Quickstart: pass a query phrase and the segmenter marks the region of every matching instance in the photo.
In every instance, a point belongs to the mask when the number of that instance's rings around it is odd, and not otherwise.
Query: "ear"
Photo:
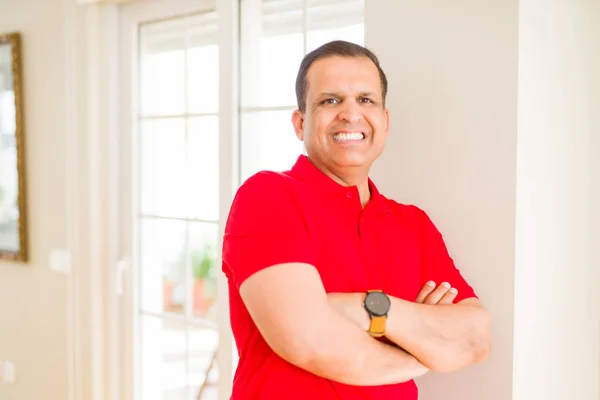
[[[295,110],[292,115],[292,122],[297,138],[301,141],[305,140],[304,139],[304,113],[303,113],[299,110]]]
[[[386,135],[386,137],[389,132],[390,125],[389,110],[386,108],[384,111],[385,130]]]

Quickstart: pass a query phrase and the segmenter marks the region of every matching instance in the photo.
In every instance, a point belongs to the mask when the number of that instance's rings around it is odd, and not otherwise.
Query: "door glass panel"
[[[140,124],[140,158],[141,162],[140,173],[141,186],[140,191],[141,214],[168,217],[185,217],[187,204],[186,195],[186,190],[188,183],[186,179],[186,157],[185,118],[170,118],[168,119],[156,119],[142,120]]]
[[[329,29],[310,30],[307,34],[307,51],[311,51],[324,44],[330,41],[337,40],[342,40],[352,42],[357,44],[364,45],[364,24],[357,24],[352,26]]]
[[[140,330],[142,340],[141,345],[141,359],[142,379],[141,384],[142,396],[143,400],[187,400],[187,335],[185,325],[175,323],[152,316],[142,316]]]
[[[303,151],[303,144],[296,136],[291,121],[292,110],[285,110],[281,111],[264,111],[243,113],[242,118],[243,134],[241,139],[242,171],[242,182],[258,171],[265,170],[285,171],[290,169],[297,158]]]
[[[191,395],[188,400],[197,400],[199,395],[201,400],[217,400],[218,366],[216,362],[216,353],[218,342],[218,332],[215,330],[194,328],[190,330],[190,343],[189,358]]]
[[[140,25],[140,45],[141,49],[140,68],[140,113],[144,116],[182,115],[185,111],[185,94],[186,88],[185,63],[186,30],[185,19],[175,19],[162,22],[158,22]]]
[[[301,1],[281,2],[267,1],[241,0],[241,78],[244,86],[241,95],[242,107],[252,107],[293,106],[296,102],[294,86],[297,70],[304,54],[303,14]]]
[[[219,61],[218,47],[215,45],[206,45],[199,47],[194,47],[189,49],[187,55],[188,87],[187,94],[188,100],[187,104],[189,113],[217,113],[219,105],[219,95],[218,91],[219,77]]]
[[[218,221],[219,205],[219,146],[218,117],[213,117],[200,117],[188,119],[187,170],[189,178],[186,182],[187,186],[185,199],[187,203],[188,217],[211,221]]]
[[[365,0],[336,0],[325,2],[318,0],[308,0],[309,6],[307,20],[307,53],[322,45],[330,41],[337,40],[342,40],[362,45],[364,45],[364,6]]]
[[[258,83],[262,89],[259,92],[259,105],[262,107],[268,107],[284,105],[296,105],[295,88],[295,82],[298,68],[303,56],[304,39],[302,33],[292,33],[266,37],[261,40],[260,53],[260,71]],[[277,53],[277,57],[272,56]]]
[[[217,277],[221,270],[218,260],[218,224],[198,223],[190,223],[191,270],[192,276],[192,312],[194,317],[211,320],[216,322]]]
[[[188,114],[196,114],[217,113],[219,108],[219,50],[217,44],[217,14],[212,12],[195,15],[187,17],[187,33],[186,40],[188,48],[187,57],[187,110]]]
[[[186,266],[187,258],[186,245],[187,227],[184,221],[157,219],[142,219],[140,224],[141,248],[140,272],[141,286],[141,307],[144,312],[159,313],[164,312],[184,314],[187,294],[186,285]]]

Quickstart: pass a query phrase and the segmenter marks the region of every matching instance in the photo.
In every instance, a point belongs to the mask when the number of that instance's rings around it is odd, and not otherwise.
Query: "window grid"
[[[138,227],[147,221],[178,221],[185,224],[184,246],[185,252],[185,305],[183,314],[168,312],[163,309],[160,313],[140,308],[138,312],[141,318],[152,318],[162,322],[168,322],[182,327],[185,331],[185,347],[186,351],[185,368],[188,379],[188,395],[192,383],[190,379],[192,366],[190,354],[191,348],[191,337],[193,330],[200,329],[216,331],[217,325],[212,321],[194,316],[192,301],[192,263],[190,258],[191,248],[191,236],[190,229],[193,224],[201,223],[209,225],[218,229],[218,219],[209,219],[171,216],[158,213],[149,213],[139,212],[136,216]],[[191,14],[181,17],[185,19],[185,46],[183,67],[184,83],[183,87],[184,93],[184,112],[159,115],[139,113],[137,117],[139,127],[144,122],[156,120],[180,119],[184,121],[183,133],[184,137],[184,151],[186,160],[190,157],[189,141],[189,122],[192,118],[205,117],[218,117],[220,112],[189,112],[188,79],[188,54],[190,47],[190,18],[199,14]],[[240,115],[267,112],[287,111],[291,112],[298,107],[294,104],[288,104],[265,106],[246,106],[242,104],[239,109]],[[303,56],[307,53],[309,46],[308,36],[310,25],[309,0],[300,0],[302,5],[302,26]],[[190,172],[187,168],[183,177],[190,183]],[[141,53],[143,43],[139,42],[138,46]],[[138,210],[141,209],[141,203],[138,203]],[[139,129],[138,135],[143,134]],[[137,76],[141,76],[140,69]],[[244,82],[240,79],[243,88]],[[245,131],[242,126],[241,133]],[[243,162],[239,162],[240,168]],[[141,174],[142,168],[138,168]],[[259,41],[263,38],[259,36]]]
[[[302,34],[302,58],[321,41],[326,42],[329,29],[336,30],[360,26],[360,30],[364,33],[364,2],[357,0],[263,0],[262,14],[250,9],[246,15],[242,14],[241,30],[253,39],[242,41],[242,54],[246,53],[247,57],[257,53],[261,56],[262,41],[294,34]],[[282,114],[276,115],[278,111],[291,113],[297,109],[297,104],[291,98],[287,101],[278,103],[269,97],[261,97],[261,91],[253,81],[267,80],[261,83],[268,84],[268,79],[260,73],[256,66],[242,66],[240,120],[240,152],[239,175],[242,183],[254,173],[261,169],[281,169],[291,154],[306,154],[304,146],[292,136],[288,140],[276,135],[269,135],[270,130],[281,125]],[[338,39],[354,41],[352,32],[337,32],[333,35]],[[330,12],[333,8],[344,11],[337,14],[335,22],[328,24]],[[258,146],[252,143],[260,136],[265,142]],[[284,155],[270,148],[284,149]],[[254,0],[239,0],[244,4]],[[251,25],[259,25],[258,32]],[[292,82],[289,90],[295,90]],[[279,156],[274,156],[273,150],[277,152]],[[289,168],[294,160],[290,160]],[[323,37],[319,39],[321,32]]]
[[[164,215],[144,213],[137,214],[138,226],[148,220],[163,220],[180,221],[185,223],[185,237],[184,251],[187,255],[185,265],[185,281],[184,285],[186,289],[184,315],[164,311],[160,313],[153,312],[140,307],[139,314],[143,316],[150,316],[175,322],[186,327],[186,340],[189,340],[189,328],[200,325],[209,329],[216,329],[216,323],[193,315],[192,300],[192,288],[191,269],[189,231],[191,223],[202,223],[218,228],[218,218],[212,219],[207,219],[184,217],[176,217]],[[188,79],[188,54],[190,47],[190,36],[189,19],[195,16],[202,16],[216,12],[211,10],[198,13],[192,13],[178,17],[144,23],[140,25],[140,32],[143,25],[147,25],[158,22],[171,21],[181,18],[185,20],[185,47],[183,65],[184,83],[183,87],[184,105],[184,112],[177,114],[153,115],[140,112],[138,116],[138,127],[145,121],[172,119],[182,119],[184,123],[184,145],[186,160],[189,154],[188,138],[189,134],[188,121],[193,118],[202,117],[220,116],[218,112],[199,113],[189,112]],[[141,41],[138,49],[142,50]],[[140,70],[137,76],[141,76]],[[142,34],[138,35],[141,40]],[[137,209],[141,209],[140,204]]]
[[[142,212],[142,199],[140,195],[137,206],[136,221],[140,233],[145,231],[141,228],[147,221],[170,221],[181,222],[184,228],[183,235],[184,272],[183,277],[184,296],[183,313],[170,312],[162,306],[156,311],[147,308],[142,300],[136,314],[144,327],[148,326],[149,318],[159,324],[159,329],[152,321],[152,338],[160,337],[161,342],[173,342],[173,335],[181,336],[181,348],[177,352],[178,361],[173,366],[180,366],[186,375],[174,380],[172,366],[168,368],[171,376],[165,379],[170,383],[164,390],[184,390],[187,398],[195,397],[197,388],[202,382],[203,356],[198,354],[198,344],[205,353],[204,344],[198,342],[198,338],[204,338],[202,331],[217,332],[217,323],[207,318],[195,315],[194,292],[195,277],[192,272],[192,253],[194,246],[191,241],[192,224],[203,224],[218,230],[218,217],[213,219],[184,216],[171,216],[166,213],[154,213]],[[207,11],[181,16],[184,22],[183,71],[183,112],[163,115],[154,115],[141,110],[138,114],[138,136],[143,142],[145,134],[141,128],[144,122],[172,120],[180,119],[183,123],[183,147],[182,155],[185,159],[185,168],[183,174],[173,179],[185,179],[184,193],[190,194],[189,188],[193,181],[188,163],[191,157],[190,138],[190,121],[195,118],[219,117],[219,112],[190,112],[190,100],[188,89],[190,84],[189,67],[189,53],[192,47],[190,40],[190,22],[193,17],[207,14]],[[142,24],[138,30],[138,54],[142,57],[143,45]],[[139,337],[143,347],[157,345],[147,343],[148,337],[143,329]],[[156,351],[160,352],[164,364],[164,357],[173,357],[170,352],[175,351],[160,347]],[[138,294],[149,289],[144,287],[144,278],[138,281]],[[139,165],[138,183],[143,181],[144,169]],[[144,271],[144,258],[141,253],[137,256],[142,262],[142,274],[151,272]],[[138,63],[138,79],[142,79],[142,64]],[[194,47],[217,44],[213,43],[193,44]],[[141,95],[142,81],[137,84]],[[164,366],[155,365],[151,368],[164,368]],[[218,135],[218,131],[206,133]],[[141,372],[145,376],[143,364]],[[208,13],[215,13],[215,9]]]

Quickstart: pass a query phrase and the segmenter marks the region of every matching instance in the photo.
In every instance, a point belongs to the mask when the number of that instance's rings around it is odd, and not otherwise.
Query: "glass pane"
[[[141,122],[140,142],[141,174],[140,208],[143,214],[157,215],[175,217],[184,217],[186,213],[185,208],[187,203],[186,192],[187,181],[185,164],[186,160],[185,125],[185,120],[177,118],[166,119],[148,120]]]
[[[150,316],[141,316],[141,383],[142,399],[147,400],[187,400],[188,387],[187,382],[188,378],[187,369],[187,338],[185,326]]]
[[[140,27],[140,44],[141,48],[140,67],[141,112],[142,116],[155,115],[165,115],[182,114],[185,110],[185,58],[186,28],[184,19],[178,19],[161,22],[145,24]]]
[[[333,0],[326,2],[322,2],[319,0],[308,0],[309,5],[308,14],[307,53],[322,45],[330,41],[337,40],[343,40],[355,43],[360,45],[364,45],[364,4],[365,0]]]
[[[312,30],[307,33],[307,51],[309,52],[330,41],[337,40],[343,40],[361,45],[364,45],[364,24],[357,24],[351,26],[341,27],[330,29]]]
[[[195,47],[188,50],[188,113],[217,113],[219,106],[219,57],[218,48],[215,44],[209,46]]]
[[[263,107],[287,105],[296,105],[295,88],[295,82],[299,66],[303,57],[304,39],[302,34],[298,33],[268,37],[261,40],[260,59],[260,75],[258,81],[261,86],[259,93],[260,96],[259,105]]]
[[[176,313],[184,313],[186,300],[186,264],[187,260],[186,243],[186,222],[173,220],[151,219],[141,219],[140,224],[141,250],[140,281],[141,305],[142,310],[156,313],[164,311]]]
[[[190,217],[214,221],[218,221],[219,205],[219,147],[218,116],[213,117],[202,117],[188,119],[188,174],[186,196],[188,213]]]
[[[201,390],[200,400],[217,400],[218,380],[218,368],[216,360],[216,353],[218,342],[218,332],[214,330],[198,329],[190,329],[190,350],[189,357],[190,365],[190,379],[191,393],[190,400],[197,400]]]
[[[190,240],[192,271],[193,278],[192,299],[193,316],[201,318],[205,318],[216,321],[217,279],[217,277],[221,270],[218,264],[218,224],[196,223],[190,223]]]
[[[241,93],[243,106],[248,107],[292,106],[296,105],[295,92],[295,81],[297,72],[304,53],[303,16],[302,1],[288,2],[264,2],[262,10],[256,7],[257,2],[250,0],[242,0],[241,22],[241,80],[242,84]]]
[[[243,181],[255,173],[264,170],[286,171],[290,169],[299,155],[303,153],[303,143],[298,140],[295,134],[291,120],[292,111],[269,111],[246,113],[242,115],[241,156],[241,173]]]

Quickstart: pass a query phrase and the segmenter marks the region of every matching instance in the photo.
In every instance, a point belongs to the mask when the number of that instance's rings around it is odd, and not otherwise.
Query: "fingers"
[[[442,284],[438,286],[435,290],[428,295],[424,302],[424,304],[429,304],[433,305],[438,304],[438,303],[444,296],[449,290],[451,287],[449,283],[445,282],[442,283]]]
[[[417,303],[434,305],[441,304],[452,304],[458,293],[457,289],[451,287],[449,283],[444,282],[436,288],[434,281],[428,281],[421,290],[417,297],[415,302]]]
[[[455,288],[450,288],[444,295],[437,304],[452,304],[458,293],[458,290]]]
[[[435,282],[431,281],[428,281],[421,290],[416,299],[416,303],[424,303],[427,297],[428,296],[434,291],[435,287]]]

